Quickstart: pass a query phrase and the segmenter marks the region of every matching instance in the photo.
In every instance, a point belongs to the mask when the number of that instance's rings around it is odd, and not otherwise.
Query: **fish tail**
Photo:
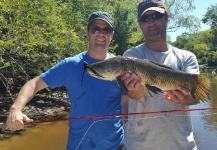
[[[192,92],[195,98],[199,103],[200,99],[202,102],[208,101],[206,100],[210,99],[210,94],[209,96],[210,90],[210,83],[209,79],[206,76],[199,74],[197,76],[196,74],[196,79],[197,83]]]

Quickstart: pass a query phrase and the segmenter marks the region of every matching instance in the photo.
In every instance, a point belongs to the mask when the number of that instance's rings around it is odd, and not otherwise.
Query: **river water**
[[[198,148],[198,150],[217,150],[217,109],[213,110],[203,111],[193,111],[191,112],[191,116],[193,124],[193,128],[196,141]],[[211,100],[205,103],[199,103],[201,104],[191,106],[191,108],[204,108],[217,107],[217,79],[213,78],[211,78],[211,90],[212,88],[211,96]]]
[[[53,123],[45,123],[39,124],[35,127],[26,129],[21,135],[16,135],[11,138],[7,140],[0,141],[0,150],[57,150],[64,150],[66,146],[67,142],[67,136],[68,130],[67,121],[61,121]],[[217,150],[217,108],[216,110],[196,111],[191,111],[191,115],[193,126],[194,133],[197,145],[199,150]],[[217,107],[217,80],[211,77],[211,83],[212,89],[211,96],[211,100],[205,103],[201,103],[190,107],[193,108],[202,108]]]
[[[7,140],[0,141],[0,150],[65,150],[66,148],[67,141],[68,127],[67,121],[59,121],[61,122],[49,123],[45,123],[39,124],[32,128],[28,128],[20,135],[16,135],[11,138]]]

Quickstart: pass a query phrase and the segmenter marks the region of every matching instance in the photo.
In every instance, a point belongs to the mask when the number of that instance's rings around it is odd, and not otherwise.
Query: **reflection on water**
[[[68,126],[67,121],[60,121],[62,122],[50,123],[44,123],[36,126],[30,129],[29,128],[22,134],[18,136],[14,136],[8,140],[0,141],[0,149],[3,150],[51,150],[63,150],[66,148],[68,132]]]
[[[197,111],[191,112],[193,127],[195,137],[198,148],[198,150],[216,150],[217,148],[217,143],[216,145],[217,139],[217,109],[213,110],[205,111]],[[200,108],[217,107],[217,80],[213,78],[211,78],[211,86],[212,90],[211,95],[211,100],[206,103],[202,103],[197,105],[191,106],[191,108]]]
[[[1,150],[15,150],[13,149],[21,150],[19,149],[28,150],[64,150],[67,144],[68,126],[67,121],[61,121],[61,122],[41,124],[34,127],[30,129],[28,128],[22,135],[18,136],[17,135],[8,140],[0,141]],[[199,150],[217,150],[217,110],[209,110],[207,111],[192,111],[191,114],[193,126],[194,133],[197,145]],[[211,79],[212,84],[211,85],[212,87],[211,100],[205,103],[201,103],[197,105],[191,106],[191,108],[200,108],[217,107],[217,80]]]

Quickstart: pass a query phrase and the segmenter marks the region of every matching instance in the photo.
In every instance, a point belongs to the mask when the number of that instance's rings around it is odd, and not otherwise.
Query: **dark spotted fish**
[[[143,60],[134,58],[124,57],[115,57],[106,60],[91,64],[84,63],[85,70],[92,76],[104,80],[115,80],[125,72],[134,72],[142,79],[142,83],[145,87],[145,91],[151,96],[155,93],[157,93],[163,90],[176,90],[177,86],[181,85],[190,89],[191,93],[197,101],[205,101],[209,99],[210,87],[210,83],[209,79],[205,76],[200,74],[193,74],[177,71],[174,70],[164,65],[148,60]]]

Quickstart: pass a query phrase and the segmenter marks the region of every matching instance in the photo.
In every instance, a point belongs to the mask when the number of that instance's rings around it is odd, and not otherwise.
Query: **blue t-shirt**
[[[69,97],[71,104],[70,114],[70,118],[75,118],[89,116],[96,116],[116,114],[121,114],[121,96],[122,92],[120,87],[117,85],[116,81],[107,81],[94,78],[84,71],[84,60],[89,64],[99,61],[92,58],[85,52],[83,52],[73,57],[66,58],[46,72],[40,75],[44,82],[51,88],[61,87],[63,86],[67,88],[67,93]],[[115,117],[93,119],[73,120],[69,120],[69,130],[67,150],[76,150],[74,149],[83,150],[114,150],[123,144],[123,130],[122,121],[120,116],[113,116]],[[110,57],[114,57],[112,54]]]

